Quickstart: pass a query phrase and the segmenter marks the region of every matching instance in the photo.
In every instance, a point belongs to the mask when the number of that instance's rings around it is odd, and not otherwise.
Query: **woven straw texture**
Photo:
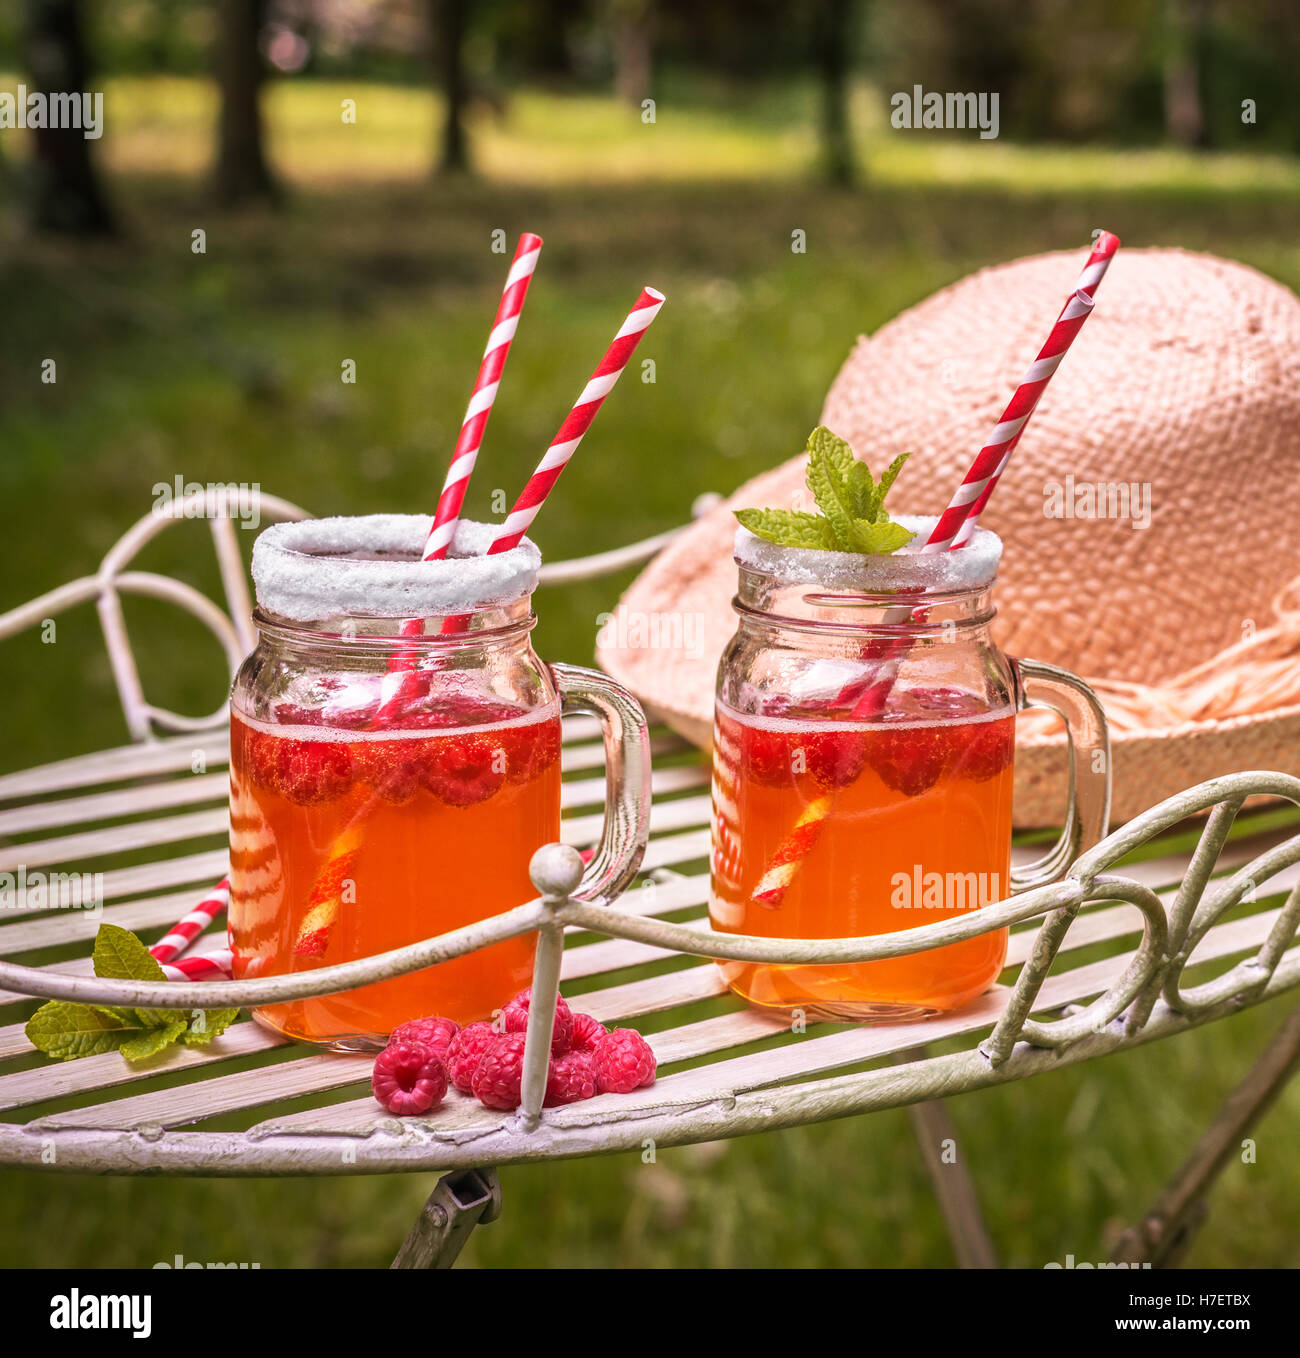
[[[1097,307],[1042,399],[981,522],[1005,538],[995,633],[1007,651],[1063,665],[1085,676],[1160,685],[1275,622],[1274,602],[1300,571],[1300,300],[1271,279],[1235,263],[1184,251],[1124,249],[1098,291]],[[877,471],[902,449],[914,451],[889,500],[895,512],[938,512],[960,480],[1057,313],[1080,267],[1077,252],[1058,252],[984,270],[932,296],[857,344],[831,388],[822,417]],[[602,664],[693,741],[708,743],[716,660],[734,629],[735,568],[730,555],[735,507],[779,504],[810,509],[801,455],[744,485],[650,564],[620,602],[620,622],[598,654]],[[1272,711],[1119,732],[1115,739],[1115,817],[1121,820],[1204,777],[1261,766],[1300,774],[1300,703]],[[1059,728],[1024,722],[1017,753],[1016,822],[1021,825],[1058,824],[1064,802],[1064,750]],[[1129,517],[1089,517],[1088,487],[1128,484]],[[669,617],[695,645],[675,648],[637,644],[652,619]],[[1146,504],[1150,526],[1136,527]]]

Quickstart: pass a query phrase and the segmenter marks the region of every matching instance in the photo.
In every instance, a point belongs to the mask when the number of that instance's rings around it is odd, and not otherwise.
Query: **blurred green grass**
[[[253,481],[318,513],[429,509],[451,448],[505,265],[492,234],[539,230],[548,240],[471,494],[470,512],[487,515],[494,495],[513,497],[643,282],[663,288],[670,302],[637,356],[655,361],[653,384],[630,371],[537,527],[551,559],[618,545],[681,522],[700,491],[729,488],[799,448],[854,338],[972,269],[1038,250],[1080,247],[1098,225],[1116,230],[1130,246],[1175,245],[1225,254],[1300,286],[1300,171],[1282,158],[1039,148],[892,134],[872,122],[869,92],[858,92],[864,186],[839,192],[817,182],[808,90],[734,107],[661,99],[653,126],[609,99],[521,92],[503,120],[475,119],[476,179],[431,177],[437,100],[420,90],[304,82],[275,85],[268,100],[271,154],[289,192],[281,212],[221,213],[203,194],[214,102],[199,81],[111,81],[103,155],[126,231],[121,242],[88,246],[30,240],[11,213],[0,221],[7,324],[0,328],[0,491],[7,509],[0,609],[89,571],[129,523],[149,511],[155,481]],[[709,1147],[505,1172],[506,1215],[472,1243],[468,1261],[484,1265],[946,1265],[951,1258],[903,1112]],[[1285,1001],[1117,1060],[954,1101],[953,1111],[1006,1263],[1105,1258],[1108,1233],[1140,1211],[1280,1018]],[[431,1185],[418,1177],[251,1184],[72,1179],[0,1174],[0,1265],[228,1259],[278,1265],[384,1265]],[[54,645],[33,632],[0,645],[5,771],[125,739],[92,608],[62,617]],[[1300,1264],[1279,1203],[1300,1201],[1300,1171],[1290,1153],[1300,1091],[1291,1090],[1258,1129],[1259,1163],[1230,1168],[1188,1262],[1207,1266]],[[191,713],[215,708],[225,689],[216,646],[173,611],[139,602],[127,608],[151,699]],[[542,596],[538,648],[548,657],[588,661],[601,614],[625,582],[614,579]],[[205,524],[185,523],[150,545],[140,564],[215,588]],[[340,122],[341,99],[357,99],[357,125]],[[44,358],[56,359],[58,382],[41,384]],[[356,361],[356,384],[339,381],[343,360]],[[807,253],[791,252],[792,231],[806,232]]]

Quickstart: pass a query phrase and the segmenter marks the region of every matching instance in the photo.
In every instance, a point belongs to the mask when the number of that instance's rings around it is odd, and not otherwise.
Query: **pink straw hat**
[[[1265,767],[1300,775],[1300,301],[1289,290],[1243,265],[1185,251],[1125,249],[1113,263],[1092,318],[1044,396],[982,521],[1004,539],[995,631],[1008,652],[1061,664],[1095,682],[1112,720],[1116,819],[1125,819],[1205,777]],[[981,271],[930,297],[856,345],[832,387],[821,418],[878,471],[899,451],[914,451],[890,498],[897,512],[934,513],[946,503],[1041,338],[1042,317],[1060,306],[1062,283],[1078,265],[1078,252],[1056,252]],[[620,601],[621,623],[603,630],[599,661],[672,725],[702,746],[709,741],[716,660],[734,628],[733,508],[805,503],[802,454],[751,481],[680,537],[645,570]],[[1036,716],[1021,719],[1016,767],[1016,821],[1023,826],[1055,823],[1064,805],[1064,741],[1054,724]],[[636,643],[661,631],[632,625],[636,618],[677,616],[692,645],[672,650]]]

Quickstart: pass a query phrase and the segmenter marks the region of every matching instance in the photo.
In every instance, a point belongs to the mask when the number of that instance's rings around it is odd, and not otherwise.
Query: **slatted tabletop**
[[[395,1120],[368,1095],[369,1058],[331,1054],[286,1042],[244,1018],[207,1048],[175,1048],[144,1064],[130,1065],[114,1052],[57,1065],[31,1051],[22,1026],[38,1002],[0,990],[0,1160],[70,1169],[238,1174],[349,1173],[481,1165],[708,1139],[934,1097],[981,1065],[976,1047],[997,1021],[1041,921],[1031,920],[1013,930],[1007,968],[995,989],[961,1012],[918,1023],[864,1027],[821,1024],[793,1034],[786,1020],[749,1009],[728,994],[714,963],[646,943],[570,930],[562,970],[565,996],[602,1021],[641,1027],[656,1052],[661,1074],[652,1088],[546,1111],[539,1127],[529,1129],[456,1093],[428,1119]],[[0,777],[0,872],[102,873],[102,910],[83,909],[74,878],[61,905],[27,908],[14,891],[0,892],[0,955],[9,961],[89,975],[89,945],[101,918],[157,939],[225,869],[226,736],[219,732],[116,750]],[[709,774],[698,753],[664,730],[655,731],[651,841],[640,876],[614,909],[707,929]],[[1128,905],[1086,904],[1033,1007],[1036,1015],[1060,1014],[1101,994],[1124,973],[1142,930],[1142,916]],[[1277,924],[1300,875],[1300,849],[1254,893],[1224,916],[1197,949],[1193,981],[1257,950]],[[584,847],[598,838],[604,797],[603,750],[591,719],[566,719],[563,796],[565,842]],[[1216,879],[1236,872],[1268,847],[1296,842],[1300,811],[1274,803],[1240,815],[1215,869]],[[1171,904],[1195,846],[1197,826],[1188,824],[1140,847],[1118,870]],[[1111,1051],[1126,1038],[1108,1030],[1059,1052],[1019,1045],[1015,1059],[987,1072],[986,1084]],[[1256,999],[1300,983],[1300,949],[1291,946]],[[1189,1027],[1174,1012],[1158,1012],[1128,1045]],[[1035,851],[1018,843],[1021,860]]]

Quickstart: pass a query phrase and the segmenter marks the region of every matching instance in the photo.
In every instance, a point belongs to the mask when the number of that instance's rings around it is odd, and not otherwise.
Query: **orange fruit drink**
[[[231,939],[235,977],[257,977],[310,970],[386,952],[516,907],[535,897],[527,869],[535,849],[560,837],[560,720],[558,703],[526,711],[503,702],[457,695],[396,716],[380,729],[334,729],[315,724],[267,724],[232,715],[231,784]],[[536,938],[530,933],[408,975],[353,990],[259,1009],[254,1017],[279,1033],[348,1050],[381,1047],[391,1029],[415,1017],[437,1013],[463,1023],[486,1019],[529,981]]]
[[[715,931],[813,940],[886,934],[963,914],[1008,897],[1015,715],[1010,708],[988,711],[981,701],[952,689],[913,689],[899,696],[886,715],[866,723],[740,714],[718,701],[714,737],[714,849],[710,914]],[[731,989],[758,1006],[841,1020],[914,1018],[960,1007],[988,989],[1005,962],[1007,930],[922,953],[867,963],[790,966],[720,962]]]

